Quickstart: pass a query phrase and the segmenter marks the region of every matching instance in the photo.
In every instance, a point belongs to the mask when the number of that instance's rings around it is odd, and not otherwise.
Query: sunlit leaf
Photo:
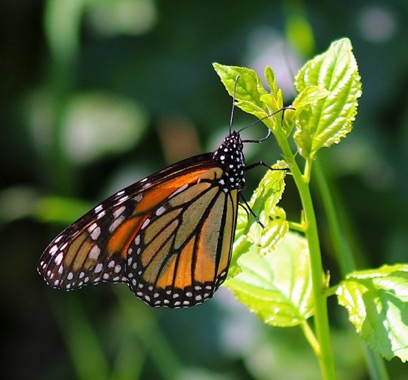
[[[267,254],[260,254],[261,248],[254,245],[250,246],[250,252],[240,257],[238,262],[242,271],[236,276],[227,280],[225,284],[234,294],[240,302],[244,304],[263,321],[271,325],[285,327],[298,325],[312,315],[313,309],[312,289],[308,248],[306,240],[298,234],[288,232],[275,249]]]
[[[277,242],[285,235],[288,230],[288,225],[284,210],[276,206],[280,199],[283,193],[285,185],[284,181],[286,165],[282,160],[272,167],[279,170],[269,170],[261,181],[248,203],[253,213],[257,216],[258,220],[255,219],[244,206],[238,209],[238,216],[233,256],[229,274],[232,276],[240,271],[235,272],[238,258],[249,251],[252,246],[258,246],[260,254],[265,254],[273,250]]]
[[[253,70],[246,68],[234,66],[227,66],[216,63],[212,64],[231,97],[235,95],[236,105],[244,111],[260,118],[267,116],[269,112],[265,105],[261,100],[261,96],[267,94],[257,73]]]
[[[353,324],[357,331],[373,350],[377,351],[387,359],[397,356],[404,362],[408,360],[408,264],[403,264],[390,266],[386,265],[378,269],[354,272],[348,275],[345,280],[341,282],[336,292],[340,304],[348,310],[350,320]]]
[[[264,74],[265,78],[270,89],[270,93],[266,95],[261,96],[261,100],[265,103],[269,104],[274,112],[278,111],[278,110],[282,109],[283,105],[283,98],[282,91],[277,84],[275,75],[271,67],[267,66]]]
[[[323,87],[317,86],[306,86],[300,93],[296,98],[292,104],[296,111],[301,111],[307,106],[318,100],[323,99],[329,96],[330,92]]]
[[[329,50],[308,62],[300,71],[296,79],[295,85],[300,95],[294,102],[298,108],[298,117],[296,121],[296,131],[294,137],[300,153],[304,158],[313,158],[318,150],[338,142],[352,130],[352,123],[356,114],[358,104],[357,100],[361,95],[361,83],[356,61],[352,51],[352,47],[349,39],[341,39],[331,44]],[[303,91],[310,86],[317,86],[328,92],[318,94],[321,98],[305,97]]]
[[[261,80],[258,75],[254,70],[246,68],[234,66],[227,66],[216,63],[213,64],[215,70],[220,77],[222,82],[231,96],[235,96],[236,106],[246,112],[255,116],[260,119],[275,133],[281,129],[281,117],[268,117],[279,112],[283,107],[283,98],[281,90],[277,86],[274,73],[270,67],[265,68],[265,77],[270,88],[269,93],[264,87]]]

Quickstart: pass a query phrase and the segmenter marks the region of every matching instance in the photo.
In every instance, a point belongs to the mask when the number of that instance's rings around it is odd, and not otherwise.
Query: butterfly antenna
[[[236,94],[236,90],[239,77],[239,75],[237,75],[235,79],[233,96],[232,99],[232,107],[230,116],[229,129],[229,133],[233,132],[232,131],[233,122],[234,116],[235,104]]]

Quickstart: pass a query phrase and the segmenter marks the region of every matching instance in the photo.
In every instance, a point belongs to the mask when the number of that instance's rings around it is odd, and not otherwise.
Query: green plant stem
[[[295,158],[286,139],[279,139],[278,143],[282,150],[284,157],[290,168],[300,196],[303,208],[305,221],[305,236],[308,242],[309,247],[315,311],[314,318],[315,331],[319,346],[318,357],[323,379],[328,380],[332,380],[336,379],[334,360],[331,343],[328,316],[327,302],[325,294],[325,289],[326,285],[324,280],[317,224],[309,184],[309,176],[303,176],[295,160]],[[311,162],[307,162],[307,173],[311,172]]]
[[[304,224],[300,223],[293,222],[289,221],[289,228],[292,230],[298,231],[303,233],[305,232],[305,228]]]
[[[319,159],[317,158],[314,163],[314,177],[316,180],[321,198],[325,209],[325,213],[327,216],[329,229],[333,245],[333,249],[336,254],[337,259],[339,263],[341,272],[343,277],[354,270],[356,270],[356,265],[350,248],[348,242],[340,225],[340,219],[336,209],[326,177],[323,172]]]
[[[333,193],[329,187],[327,180],[327,175],[323,172],[323,168],[317,158],[314,163],[314,174],[322,201],[328,220],[328,224],[331,237],[333,244],[333,248],[336,254],[340,267],[341,273],[343,278],[349,273],[357,269],[347,236],[341,223],[338,213],[339,205],[339,201],[336,202],[337,207],[335,207],[335,203],[333,199]],[[383,359],[379,355],[375,353],[363,342],[362,342],[371,379],[381,380],[385,380],[389,379]],[[330,292],[326,292],[326,296],[332,295],[334,288]]]
[[[308,242],[310,255],[315,311],[314,319],[315,323],[316,334],[320,344],[320,355],[319,359],[324,380],[325,379],[335,379],[334,361],[332,351],[328,318],[327,302],[324,291],[323,271],[317,226],[315,214],[309,186],[306,182],[297,184],[302,202],[307,228],[305,235]]]
[[[320,346],[313,331],[307,321],[304,321],[300,326],[305,336],[312,348],[315,353],[316,356],[320,356]]]

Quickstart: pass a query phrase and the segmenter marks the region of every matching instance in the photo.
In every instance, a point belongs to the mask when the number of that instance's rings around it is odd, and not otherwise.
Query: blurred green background
[[[276,329],[265,326],[235,301],[227,289],[220,289],[214,299],[190,310],[150,309],[130,293],[125,286],[101,285],[69,294],[48,288],[36,272],[37,262],[44,248],[58,232],[106,196],[173,162],[198,153],[214,150],[227,132],[231,101],[211,66],[211,62],[252,67],[261,75],[266,64],[274,69],[288,105],[293,97],[293,77],[306,60],[327,49],[333,39],[350,37],[363,81],[363,93],[354,130],[343,143],[321,154],[353,250],[361,267],[374,267],[386,263],[407,262],[408,232],[408,113],[408,30],[406,24],[408,4],[405,0],[383,1],[226,1],[213,2],[133,0],[8,0],[0,8],[1,144],[0,176],[1,334],[2,376],[11,379],[318,379],[318,364],[298,329]],[[331,304],[333,339],[339,378],[367,379],[361,344],[349,325],[346,314],[333,300]],[[275,162],[280,156],[271,139],[259,146],[246,147],[247,161]],[[325,266],[331,272],[333,284],[339,280],[323,213],[319,214]],[[299,219],[299,203],[290,179],[282,203],[292,221]],[[392,379],[406,379],[407,368],[397,359],[387,363]],[[247,199],[262,174],[262,168],[248,173]],[[238,110],[234,121],[236,128],[254,120]],[[262,137],[266,130],[253,127],[244,134]]]

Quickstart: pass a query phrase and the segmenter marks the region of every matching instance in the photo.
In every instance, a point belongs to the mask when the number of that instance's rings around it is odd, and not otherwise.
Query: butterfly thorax
[[[213,156],[215,160],[219,161],[224,171],[223,175],[219,180],[219,182],[222,186],[224,191],[227,192],[235,189],[239,190],[243,188],[245,184],[244,172],[245,168],[245,161],[243,151],[243,143],[238,132],[233,131],[228,135],[226,136],[223,142],[218,149],[214,151]]]

